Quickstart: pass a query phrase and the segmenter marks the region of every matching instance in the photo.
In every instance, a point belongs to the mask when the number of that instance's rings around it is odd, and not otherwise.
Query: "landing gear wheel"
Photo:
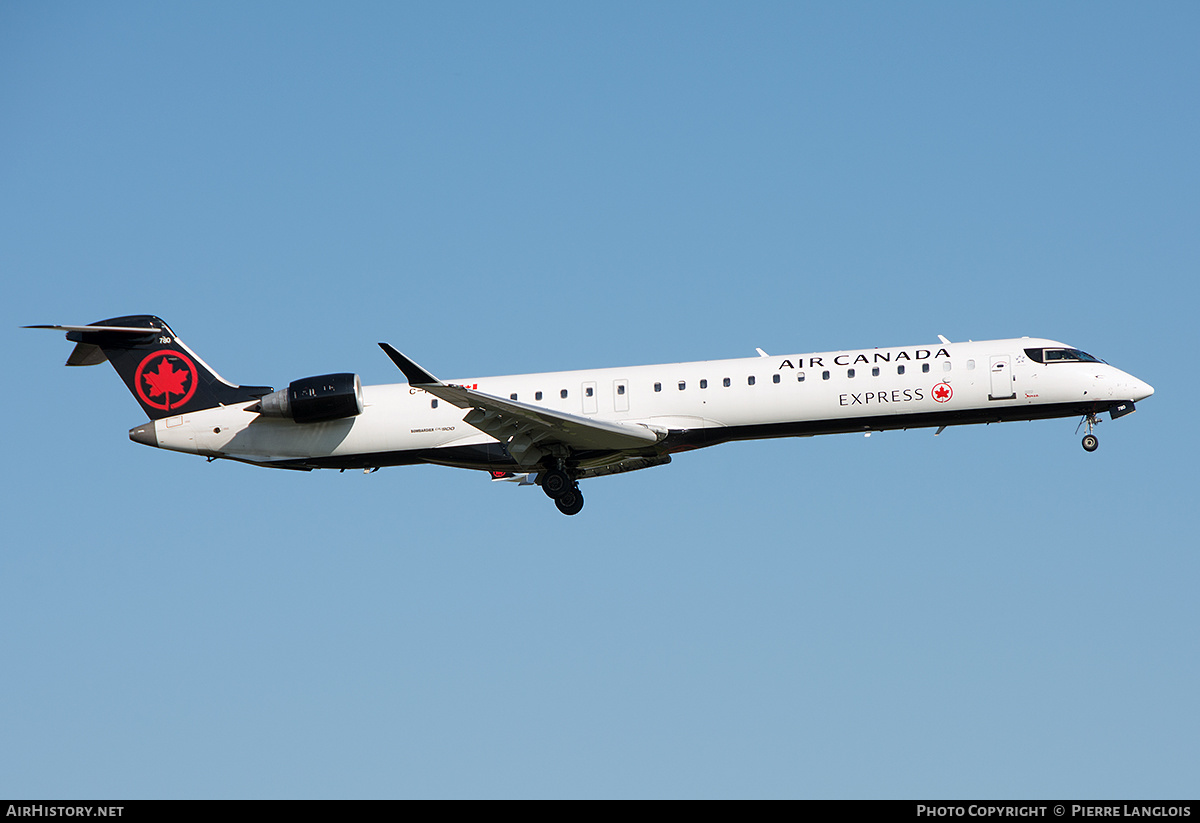
[[[555,499],[555,503],[558,509],[565,515],[571,516],[580,512],[584,505],[584,498],[576,486],[563,492]]]
[[[1086,452],[1094,452],[1098,447],[1098,438],[1093,434],[1093,430],[1100,422],[1097,417],[1094,411],[1086,414],[1075,430],[1078,434],[1079,428],[1086,425],[1086,433],[1082,440],[1082,445]]]
[[[540,481],[544,493],[552,499],[556,499],[566,491],[572,487],[573,483],[571,477],[564,471],[560,469],[552,469],[542,473]]]

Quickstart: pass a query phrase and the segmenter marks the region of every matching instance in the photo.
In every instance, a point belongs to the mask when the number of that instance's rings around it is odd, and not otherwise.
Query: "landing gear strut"
[[[1095,427],[1099,422],[1094,412],[1089,412],[1081,422],[1081,426],[1086,424],[1087,432],[1082,439],[1082,445],[1085,451],[1089,452],[1093,452],[1098,448],[1099,442],[1093,431]]]
[[[542,472],[538,480],[545,494],[554,500],[557,507],[562,513],[569,516],[577,514],[582,510],[584,503],[583,497],[574,478],[560,466]]]

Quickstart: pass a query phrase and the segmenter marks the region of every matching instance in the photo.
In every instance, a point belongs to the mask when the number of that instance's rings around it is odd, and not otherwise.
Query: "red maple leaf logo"
[[[167,411],[187,405],[196,392],[198,372],[193,362],[183,352],[168,350],[159,350],[146,355],[136,369],[132,386],[140,402],[149,408]]]
[[[944,384],[941,384],[936,387],[933,392],[935,400],[943,402],[949,399],[950,395],[950,388]]]
[[[184,382],[192,373],[186,369],[176,371],[165,355],[158,365],[157,372],[146,370],[142,375],[147,384],[147,394],[152,397],[162,395],[164,403],[169,404],[170,395],[185,395]]]

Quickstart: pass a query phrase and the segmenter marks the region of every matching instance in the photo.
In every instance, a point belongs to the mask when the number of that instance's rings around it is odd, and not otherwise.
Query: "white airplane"
[[[675,453],[738,440],[935,427],[938,434],[951,425],[1082,416],[1084,450],[1095,451],[1097,415],[1107,410],[1113,420],[1135,411],[1135,403],[1154,394],[1152,386],[1079,350],[1051,340],[1030,338],[952,343],[939,335],[939,344],[777,356],[711,361],[441,381],[386,343],[379,344],[409,382],[363,387],[357,374],[331,374],[297,380],[284,389],[235,385],[221,378],[158,317],[138,314],[81,326],[28,326],[63,330],[76,346],[66,364],[73,367],[110,361],[151,420],[130,430],[132,441],[160,448],[284,469],[365,469],[426,463],[488,471],[493,478],[539,485],[565,515],[577,514],[584,506],[577,481],[667,464]]]

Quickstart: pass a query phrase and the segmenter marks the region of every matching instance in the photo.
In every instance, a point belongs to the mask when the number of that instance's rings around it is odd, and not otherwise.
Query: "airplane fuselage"
[[[447,384],[572,416],[639,427],[654,433],[658,440],[620,457],[658,459],[668,454],[735,440],[899,429],[1090,415],[1150,396],[1154,389],[1135,377],[1050,339],[1015,339],[843,351],[451,380]],[[248,412],[253,403],[222,406],[163,418],[132,429],[129,436],[138,442],[167,449],[282,468],[362,468],[429,463],[495,471],[529,471],[502,442],[464,420],[464,410],[410,383],[362,386],[362,414],[324,422],[305,423]],[[603,449],[573,451],[570,464],[579,472],[613,463],[617,456]],[[1043,352],[1074,352],[1086,359],[1049,359]]]

